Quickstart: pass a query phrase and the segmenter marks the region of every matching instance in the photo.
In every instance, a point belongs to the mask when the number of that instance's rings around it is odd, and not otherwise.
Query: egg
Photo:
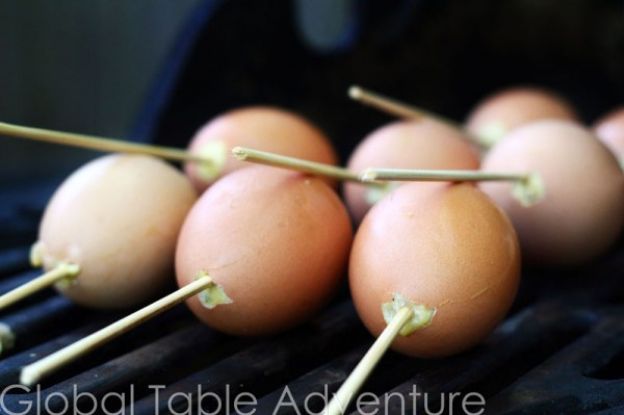
[[[348,162],[348,168],[354,171],[360,171],[372,167],[435,169],[479,169],[479,156],[461,131],[440,121],[430,118],[424,118],[417,121],[402,121],[390,123],[370,133],[357,147],[352,154]],[[365,186],[359,183],[347,182],[344,185],[344,194],[347,205],[354,220],[359,223],[371,206],[386,194],[392,186],[387,187]]]
[[[542,119],[552,119],[577,120],[577,115],[572,106],[561,97],[548,90],[532,87],[516,87],[503,90],[485,98],[471,112],[466,122],[466,128],[480,140],[487,147],[491,147],[510,131],[517,127],[529,122]]]
[[[624,177],[614,156],[586,129],[572,122],[556,120],[542,120],[525,125],[514,130],[492,149],[483,161],[482,168],[485,171],[533,172],[538,174],[543,184],[544,197],[533,206],[524,206],[512,196],[510,183],[482,183],[481,188],[495,200],[508,214],[517,230],[524,256],[530,263],[540,265],[574,265],[589,261],[604,252],[614,241],[621,231],[624,219]]]
[[[334,149],[326,135],[311,123],[297,114],[278,108],[257,106],[259,107],[247,107],[231,111],[215,118],[199,129],[189,145],[189,151],[211,160],[212,164],[202,164],[191,162],[185,164],[185,171],[198,191],[204,190],[220,177],[238,169],[249,166],[250,165],[231,157],[231,148],[238,146],[247,147],[328,164],[336,164],[338,159]]]
[[[203,304],[197,295],[187,301],[188,306],[201,321],[218,330],[235,335],[262,335],[284,330],[305,320],[326,304],[337,287],[344,273],[352,240],[352,229],[346,209],[332,188],[321,179],[265,166],[255,166],[237,171],[221,179],[204,193],[190,212],[180,233],[176,257],[176,273],[179,286],[185,286],[199,276],[208,274],[220,288],[218,307],[206,307],[207,303],[216,303],[213,298],[204,298]]]
[[[149,156],[113,154],[98,158],[84,165],[68,177],[56,191],[46,208],[40,225],[37,255],[48,271],[63,261],[80,265],[80,274],[70,282],[57,284],[58,290],[76,303],[95,308],[113,309],[134,306],[154,297],[165,287],[172,274],[177,236],[186,215],[196,199],[196,193],[188,180],[183,174],[161,160]]]
[[[595,123],[593,130],[598,137],[615,155],[619,160],[622,167],[624,170],[624,107],[621,107],[609,113]]]
[[[520,253],[516,234],[508,218],[487,196],[471,184],[426,183],[409,183],[398,188],[371,209],[357,231],[350,258],[349,279],[351,292],[358,314],[369,331],[375,336],[379,335],[391,319],[393,313],[404,306],[412,307],[418,319],[418,328],[397,337],[392,345],[393,349],[406,355],[424,358],[448,356],[470,348],[486,337],[506,314],[512,303],[518,287],[520,271]]]

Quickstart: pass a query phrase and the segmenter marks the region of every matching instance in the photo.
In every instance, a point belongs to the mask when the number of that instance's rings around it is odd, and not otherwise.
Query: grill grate
[[[26,392],[15,387],[21,367],[78,339],[119,317],[121,313],[107,313],[82,309],[50,290],[11,310],[0,318],[4,357],[0,362],[0,385],[4,391],[0,412],[15,413],[25,410],[25,400],[53,412],[63,410],[66,402],[60,395],[74,397],[85,391],[100,399],[114,392],[120,394],[106,400],[107,411],[123,410],[139,415],[187,410],[189,403],[197,410],[199,392],[215,394],[203,398],[201,408],[208,413],[235,413],[232,400],[242,392],[252,393],[257,399],[255,406],[238,406],[241,414],[256,409],[256,413],[298,414],[320,412],[324,401],[311,393],[334,392],[362,356],[372,340],[362,327],[344,291],[338,300],[314,321],[276,337],[256,339],[238,339],[225,336],[199,324],[182,305],[162,315],[63,370],[41,385],[41,391]],[[487,398],[487,414],[603,414],[622,413],[624,401],[624,308],[621,304],[623,289],[619,280],[624,266],[624,249],[616,249],[599,263],[587,268],[563,271],[536,271],[526,275],[512,314],[485,343],[470,352],[448,359],[433,361],[410,359],[391,353],[385,357],[363,390],[380,397],[380,404],[360,408],[361,413],[409,414],[414,384],[420,394],[415,413],[462,413],[459,401],[449,408],[448,395],[455,392],[477,392]],[[28,247],[20,246],[0,250],[0,290],[4,291],[34,276],[27,263]],[[90,400],[80,397],[77,409],[87,412],[94,406]],[[224,406],[218,412],[216,396]]]

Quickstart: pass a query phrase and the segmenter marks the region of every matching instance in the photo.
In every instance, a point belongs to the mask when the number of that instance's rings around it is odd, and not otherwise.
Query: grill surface
[[[4,357],[0,362],[0,386],[5,392],[1,413],[17,413],[25,410],[24,401],[34,402],[30,413],[37,413],[37,406],[52,411],[63,411],[65,403],[58,393],[71,397],[86,391],[100,398],[113,392],[123,395],[123,403],[138,415],[184,411],[199,392],[216,394],[203,399],[202,409],[209,413],[228,413],[226,407],[216,408],[217,396],[231,407],[237,394],[246,391],[257,397],[257,414],[272,413],[280,401],[298,404],[280,406],[279,414],[311,413],[320,411],[323,405],[320,397],[304,401],[313,392],[335,391],[373,341],[360,324],[344,289],[334,304],[312,322],[277,337],[256,339],[236,339],[218,333],[196,322],[184,306],[179,306],[68,367],[42,384],[40,393],[16,388],[19,370],[22,366],[54,351],[116,319],[120,314],[83,310],[50,290],[10,310],[0,318]],[[510,316],[485,343],[470,352],[448,359],[433,361],[410,359],[389,352],[363,389],[380,397],[379,413],[401,414],[414,408],[403,408],[397,394],[409,397],[414,387],[427,397],[427,409],[431,414],[445,406],[445,413],[462,413],[460,406],[448,409],[448,393],[477,391],[487,398],[487,414],[619,414],[624,406],[624,312],[621,301],[624,290],[620,280],[624,267],[624,249],[620,246],[600,261],[584,269],[561,271],[534,271],[526,273],[517,301]],[[5,248],[0,252],[0,290],[4,291],[36,275],[27,265],[27,247]],[[24,221],[2,221],[2,228],[17,241],[34,233],[38,215],[33,213],[28,227]],[[10,197],[3,192],[4,209],[19,216],[28,202],[30,213],[42,209],[43,195],[38,201]],[[106,410],[124,410],[120,398],[108,398]],[[78,409],[88,412],[93,404],[85,398],[78,400]],[[419,399],[418,413],[425,413],[425,400]],[[370,414],[376,408],[360,408]]]

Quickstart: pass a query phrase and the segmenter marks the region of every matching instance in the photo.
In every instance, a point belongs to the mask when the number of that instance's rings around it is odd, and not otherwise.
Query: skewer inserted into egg
[[[624,175],[612,153],[588,131],[574,122],[557,120],[539,120],[515,129],[490,151],[483,161],[481,171],[432,171],[412,169],[368,169],[360,175],[364,182],[385,181],[419,181],[434,180],[479,181],[482,189],[502,208],[507,212],[518,232],[525,260],[530,264],[544,266],[581,264],[590,261],[606,251],[619,236],[624,225],[624,218],[621,213],[624,206]]]
[[[361,185],[368,185],[380,195],[384,195],[396,185],[389,185],[386,181],[427,181],[460,182],[499,181],[512,183],[511,194],[521,203],[528,206],[537,202],[544,196],[544,190],[541,180],[538,174],[527,172],[485,172],[477,170],[467,170],[453,169],[449,170],[431,169],[367,168],[358,172],[353,170],[320,163],[242,147],[236,147],[231,151],[239,160],[293,170],[319,176],[323,176]]]
[[[393,122],[374,131],[366,137],[359,144],[351,155],[346,168],[357,171],[372,167],[427,169],[479,169],[479,156],[475,151],[461,131],[435,119],[427,117],[416,121],[407,121]],[[360,222],[370,207],[382,198],[388,191],[392,189],[394,184],[382,187],[378,186],[364,186],[358,183],[344,182],[344,194],[347,205],[356,223]]]
[[[23,126],[5,123],[0,123],[0,134],[46,142],[88,148],[101,151],[151,155],[175,161],[185,161],[185,170],[192,183],[200,193],[220,177],[246,165],[230,157],[231,149],[235,146],[249,146],[286,155],[308,158],[322,163],[333,164],[337,163],[337,156],[329,140],[323,132],[306,119],[292,112],[280,108],[264,106],[237,109],[218,116],[199,129],[191,141],[188,150],[129,142],[125,141]]]
[[[573,265],[590,261],[606,251],[618,237],[624,225],[624,175],[612,153],[594,137],[588,130],[573,122],[556,120],[541,120],[516,128],[495,146],[483,161],[482,168],[484,172],[494,172],[503,169],[511,172],[530,171],[538,173],[542,180],[545,191],[544,197],[532,206],[524,206],[510,195],[510,185],[506,183],[480,183],[481,188],[500,206],[507,212],[518,233],[525,259],[532,264],[549,266],[556,265]]]
[[[254,166],[226,177],[218,182],[201,198],[188,215],[180,235],[176,257],[176,273],[179,285],[184,286],[201,274],[208,273],[232,300],[232,304],[210,310],[203,306],[199,298],[189,299],[189,307],[200,319],[218,330],[237,335],[259,335],[283,330],[304,320],[326,303],[337,286],[345,269],[352,238],[352,231],[347,212],[335,192],[320,179],[262,166]]]
[[[34,246],[31,257],[35,265],[42,265],[49,273],[0,297],[0,309],[7,306],[38,290],[54,284],[61,293],[77,303],[90,307],[107,309],[124,308],[140,304],[155,296],[165,287],[172,269],[177,235],[187,213],[196,199],[196,193],[184,175],[162,161],[151,156],[114,154],[98,158],[86,164],[66,179],[54,194],[46,208],[40,225],[39,240]]]
[[[282,109],[271,107],[246,107],[228,112],[215,118],[199,129],[189,144],[189,152],[215,161],[211,164],[185,163],[185,171],[198,190],[204,190],[218,178],[247,165],[231,157],[231,149],[237,146],[245,146],[295,157],[303,157],[313,161],[336,165],[338,158],[329,140],[324,133],[310,122],[297,114]]]
[[[538,120],[547,119],[574,120],[578,118],[574,109],[565,99],[548,90],[534,87],[517,87],[504,90],[487,97],[480,102],[469,115],[466,124],[466,129],[479,139],[482,145],[490,149],[507,134],[515,128],[527,123]]]
[[[330,415],[341,414],[388,347],[407,355],[423,358],[442,357],[462,352],[483,340],[505,316],[515,298],[520,276],[520,251],[515,231],[507,216],[478,188],[470,184],[426,183],[411,183],[398,188],[371,209],[357,231],[351,254],[349,274],[352,297],[358,313],[366,327],[378,339],[335,396],[324,413]]]
[[[188,214],[179,236],[175,261],[179,290],[118,322],[24,368],[21,382],[32,384],[73,360],[188,297],[201,293],[188,299],[189,307],[201,321],[218,330],[235,335],[263,335],[287,329],[309,318],[328,302],[343,276],[352,240],[352,229],[346,209],[334,191],[322,179],[261,166],[238,170],[218,181],[201,197]]]
[[[353,85],[349,88],[348,93],[350,98],[356,101],[404,120],[417,121],[430,120],[434,120],[454,130],[454,135],[463,138],[471,144],[475,152],[480,153],[483,149],[483,145],[480,138],[453,120],[436,113],[431,112],[422,108],[411,105],[361,87]],[[387,168],[393,166],[383,166]]]

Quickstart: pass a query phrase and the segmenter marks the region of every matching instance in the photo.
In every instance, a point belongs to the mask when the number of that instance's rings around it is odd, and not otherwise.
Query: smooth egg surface
[[[513,131],[488,153],[482,164],[483,171],[537,173],[542,180],[545,193],[543,199],[528,207],[522,205],[513,197],[510,183],[482,182],[480,187],[494,199],[508,214],[517,230],[525,259],[534,265],[572,265],[587,262],[604,252],[620,234],[624,220],[624,176],[613,154],[586,129],[573,122],[554,120],[543,120],[528,124]]]
[[[186,215],[196,199],[196,192],[183,174],[161,160],[147,156],[114,154],[95,159],[74,172],[56,191],[45,210],[39,231],[40,253],[46,270],[63,261],[79,264],[81,272],[68,286],[62,285],[58,287],[63,294],[79,304],[99,308],[124,308],[142,303],[156,296],[164,287],[172,274],[177,236]]]
[[[595,123],[593,129],[598,138],[611,150],[619,160],[622,167],[624,170],[624,106],[609,113]]]
[[[186,303],[201,321],[221,331],[236,335],[259,335],[277,332],[298,324],[310,317],[329,301],[343,276],[352,240],[352,230],[346,209],[334,191],[321,179],[270,167],[256,166],[237,171],[221,179],[205,192],[188,215],[179,238],[176,259],[176,270],[179,286],[185,286],[202,273],[208,273],[231,300],[231,304],[222,304],[210,309],[205,307],[196,295]]]
[[[398,336],[391,348],[407,355],[426,358],[448,356],[470,348],[485,338],[506,314],[516,294],[520,271],[520,254],[516,234],[506,215],[482,192],[471,184],[423,183],[409,183],[398,188],[371,209],[357,231],[351,255],[349,273],[351,293],[359,316],[372,334],[377,337],[387,325],[380,308],[398,294],[416,305],[422,305],[435,310],[431,324],[406,336]]]

